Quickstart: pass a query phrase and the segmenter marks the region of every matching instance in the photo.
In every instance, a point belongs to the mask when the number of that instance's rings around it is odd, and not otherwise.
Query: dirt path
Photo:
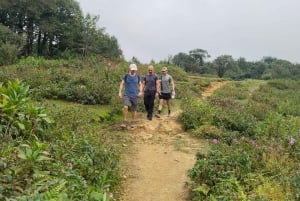
[[[151,121],[147,120],[145,116],[140,116],[135,128],[131,129],[131,136],[134,143],[130,153],[126,155],[126,171],[124,174],[124,179],[123,190],[121,201],[183,201],[187,199],[188,193],[184,185],[187,180],[188,182],[187,171],[192,168],[195,162],[195,153],[205,151],[205,143],[193,138],[182,130],[180,123],[177,120],[179,113],[178,111],[169,117],[165,114],[162,114],[161,118],[155,118]],[[208,97],[212,92],[223,85],[217,82],[211,85],[204,94]]]

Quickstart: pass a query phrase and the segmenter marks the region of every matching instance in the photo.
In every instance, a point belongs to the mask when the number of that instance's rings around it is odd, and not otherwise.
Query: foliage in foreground
[[[114,190],[118,186],[119,180],[118,151],[109,142],[108,138],[105,133],[105,128],[99,133],[99,121],[95,121],[90,112],[85,108],[76,107],[69,109],[59,107],[60,104],[52,104],[47,106],[50,111],[52,118],[56,121],[52,121],[41,107],[34,106],[33,101],[29,99],[30,90],[28,86],[17,80],[13,82],[8,82],[8,86],[1,86],[1,98],[0,105],[1,123],[0,170],[0,200],[15,201],[29,200],[33,201],[44,200],[75,200],[108,201],[112,199]]]
[[[191,200],[290,200],[300,200],[299,186],[300,180],[299,164],[300,160],[300,125],[300,121],[297,104],[286,104],[300,99],[299,94],[300,83],[292,80],[274,80],[267,82],[233,82],[216,92],[207,102],[201,103],[192,102],[186,104],[182,116],[184,127],[198,137],[206,139],[211,145],[210,151],[206,154],[198,154],[195,166],[188,172],[192,181],[188,184],[191,190]]]

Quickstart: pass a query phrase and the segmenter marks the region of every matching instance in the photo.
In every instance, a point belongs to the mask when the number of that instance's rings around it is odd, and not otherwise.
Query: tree
[[[98,15],[93,17],[88,14],[85,18],[83,15],[78,2],[74,0],[48,0],[44,1],[24,0],[11,1],[5,0],[0,2],[0,22],[11,29],[12,32],[17,34],[24,39],[25,43],[23,46],[21,54],[23,56],[31,56],[33,55],[49,57],[53,58],[62,56],[67,52],[73,55],[79,55],[96,54],[107,57],[116,58],[122,57],[122,52],[119,46],[116,38],[104,33],[104,28],[99,28],[96,26],[99,19]]]
[[[131,63],[140,64],[140,62],[134,55],[131,60]]]
[[[231,67],[233,67],[234,63],[234,60],[231,55],[222,55],[218,57],[214,60],[214,64],[216,68],[217,74],[220,78],[222,78],[227,70]]]
[[[6,65],[10,64],[15,63],[16,60],[19,53],[19,48],[21,47],[22,43],[23,42],[21,37],[14,33],[7,27],[0,24],[0,65]]]
[[[189,55],[193,58],[196,63],[200,65],[198,66],[203,66],[204,64],[204,62],[205,58],[209,58],[210,56],[206,50],[200,49],[195,49],[190,51],[189,50]]]
[[[191,71],[191,66],[193,62],[193,58],[187,54],[185,53],[179,52],[181,53],[179,53],[172,58],[172,63],[182,68],[187,72]]]

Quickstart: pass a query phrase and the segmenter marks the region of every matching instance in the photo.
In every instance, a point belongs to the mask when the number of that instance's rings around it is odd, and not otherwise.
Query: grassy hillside
[[[300,179],[299,163],[300,159],[299,132],[300,128],[299,97],[300,82],[292,80],[276,80],[266,81],[247,80],[243,81],[231,82],[216,92],[205,102],[198,102],[191,100],[186,103],[181,118],[185,128],[201,139],[206,139],[211,145],[208,154],[198,154],[195,167],[188,172],[191,179],[190,186],[192,194],[192,200],[299,200],[300,193],[299,189]]]
[[[126,133],[117,129],[113,124],[120,122],[122,102],[117,96],[120,79],[128,70],[129,63],[122,61],[109,61],[101,59],[91,58],[87,60],[47,60],[40,58],[33,58],[29,57],[12,66],[3,66],[0,71],[1,84],[0,125],[0,135],[2,139],[0,149],[0,200],[49,200],[53,199],[60,200],[111,200],[118,197],[118,190],[121,179],[120,154],[125,148],[121,145],[129,140]],[[176,80],[184,82],[188,79],[186,73],[177,67],[167,66]],[[147,65],[139,65],[139,74],[143,75],[147,70]],[[178,84],[178,98],[180,99],[181,84]],[[142,100],[138,109],[143,112]],[[159,72],[162,66],[156,65],[157,72]]]
[[[15,65],[2,67],[0,71],[1,85],[0,123],[1,138],[0,155],[0,200],[101,200],[117,200],[121,178],[120,153],[127,149],[121,145],[130,143],[129,134],[113,126],[121,120],[121,100],[116,97],[121,78],[127,71],[129,63],[122,61],[109,61],[104,59],[92,58],[88,60],[49,60],[33,58],[28,58]],[[202,91],[214,81],[220,81],[220,79],[186,74],[182,69],[169,65],[169,73],[175,78],[176,90],[176,107],[182,109],[181,121],[185,129],[193,135],[209,142],[210,147],[206,154],[197,154],[197,164],[188,173],[191,179],[188,185],[191,190],[191,200],[299,200],[300,173],[298,169],[300,157],[299,137],[300,123],[299,94],[300,82],[291,80],[278,80],[260,81],[256,80],[232,81],[204,101],[200,99]],[[146,73],[147,65],[139,65],[139,75]],[[154,66],[157,73],[163,65],[159,64]],[[144,108],[140,100],[139,111],[143,112]]]

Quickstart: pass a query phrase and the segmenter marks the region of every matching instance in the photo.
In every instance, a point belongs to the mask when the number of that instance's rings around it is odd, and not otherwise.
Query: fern
[[[42,200],[47,201],[53,201],[57,200],[58,197],[60,193],[64,187],[67,182],[68,181],[63,181],[63,182],[59,184],[52,189],[44,193],[43,192],[42,199]]]

